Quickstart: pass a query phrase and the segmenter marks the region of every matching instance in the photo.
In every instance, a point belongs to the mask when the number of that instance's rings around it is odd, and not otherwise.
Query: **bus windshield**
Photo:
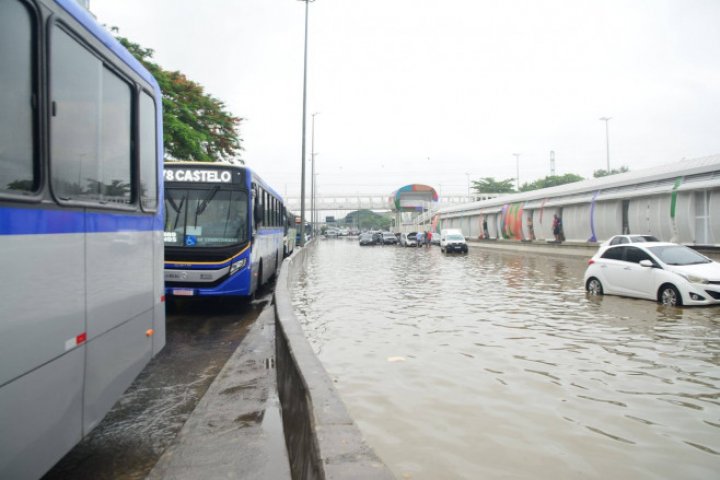
[[[245,243],[248,236],[248,192],[244,190],[225,190],[216,185],[201,189],[167,188],[165,194],[165,217],[164,240],[166,246],[197,247],[219,247]]]

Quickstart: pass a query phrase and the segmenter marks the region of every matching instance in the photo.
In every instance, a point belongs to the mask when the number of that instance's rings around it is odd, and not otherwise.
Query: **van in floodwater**
[[[461,230],[457,229],[443,229],[441,232],[440,244],[441,252],[447,253],[456,252],[468,253],[468,246]]]

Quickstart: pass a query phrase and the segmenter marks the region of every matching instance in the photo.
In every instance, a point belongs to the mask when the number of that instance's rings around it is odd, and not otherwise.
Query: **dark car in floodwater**
[[[388,232],[383,232],[382,235],[383,244],[388,245],[394,245],[398,243],[398,240],[394,233]]]
[[[359,245],[364,246],[370,245],[374,245],[375,243],[374,235],[371,233],[366,233],[368,232],[360,234],[359,239]]]

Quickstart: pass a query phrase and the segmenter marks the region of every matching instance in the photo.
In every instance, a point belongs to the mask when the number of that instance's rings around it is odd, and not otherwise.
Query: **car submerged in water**
[[[396,245],[398,242],[398,238],[393,233],[389,232],[383,232],[382,235],[383,244],[386,245]]]
[[[658,242],[661,241],[654,236],[643,234],[621,234],[619,235],[614,235],[604,242],[602,242],[599,246],[598,252],[602,252],[611,246],[634,243]]]
[[[589,261],[584,277],[584,284],[587,292],[592,295],[611,294],[653,300],[668,306],[715,305],[720,304],[720,263],[714,261],[686,246],[663,242],[642,242],[610,246],[597,252]]]
[[[468,253],[468,246],[465,238],[461,231],[456,229],[447,229],[441,231],[440,240],[440,246],[441,252],[446,253],[458,252],[463,253]]]
[[[635,243],[656,242],[660,241],[656,237],[652,235],[640,234],[623,234],[619,235],[616,235],[610,238],[605,242],[602,243],[601,246],[612,246],[622,244]]]
[[[359,245],[361,246],[374,245],[377,243],[376,238],[374,234],[369,232],[364,232],[359,235]]]
[[[401,233],[400,238],[400,246],[407,247],[417,247],[417,232],[411,232],[409,233]]]

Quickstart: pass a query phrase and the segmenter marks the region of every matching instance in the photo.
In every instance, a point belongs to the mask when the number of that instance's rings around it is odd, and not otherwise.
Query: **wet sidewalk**
[[[471,247],[483,248],[487,249],[550,255],[591,258],[598,250],[598,245],[593,245],[571,242],[555,243],[538,241],[532,242],[504,241],[468,239],[468,245]]]
[[[149,475],[149,479],[180,479],[194,480],[200,478],[290,479],[290,469],[283,431],[280,405],[277,394],[277,377],[275,363],[275,320],[272,306],[267,306],[251,327],[240,346],[229,359],[187,421],[171,447],[167,449]]]

